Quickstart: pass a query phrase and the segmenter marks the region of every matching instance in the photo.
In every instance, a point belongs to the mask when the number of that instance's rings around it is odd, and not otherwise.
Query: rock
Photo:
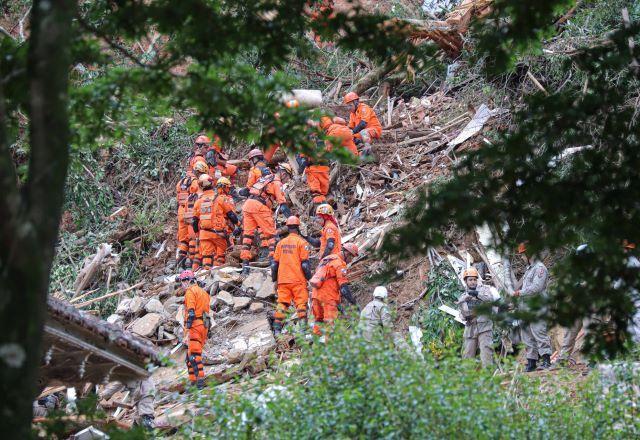
[[[254,302],[250,305],[249,310],[249,311],[253,313],[257,313],[263,311],[264,309],[264,303]]]
[[[276,296],[274,283],[270,280],[266,280],[261,286],[259,290],[257,290],[255,297],[259,299],[268,299]]]
[[[242,285],[243,290],[247,291],[251,290],[256,292],[260,289],[262,285],[266,280],[266,274],[259,271],[252,271],[246,278],[243,282]]]
[[[204,354],[203,352],[202,360],[204,365],[220,365],[226,362],[227,362],[227,358],[219,354],[209,354],[205,352]]]
[[[117,314],[112,314],[107,318],[107,322],[111,324],[122,325],[123,321],[123,317],[121,315]]]
[[[131,332],[139,335],[145,337],[149,337],[153,335],[160,324],[163,318],[161,314],[157,313],[149,313],[144,316],[136,320],[131,328]]]
[[[178,309],[183,303],[185,298],[176,296],[170,296],[163,304],[163,306],[166,312],[171,315],[174,315],[175,313]]]
[[[254,320],[247,323],[238,328],[237,329],[238,334],[244,335],[248,336],[260,332],[271,332],[271,328],[267,319],[263,317],[263,319]]]
[[[182,326],[184,323],[184,305],[180,305],[177,310],[177,311],[175,315],[175,320]]]
[[[163,305],[158,299],[154,298],[151,298],[146,304],[144,308],[149,313],[154,313],[163,314],[165,313],[165,309]]]
[[[226,359],[227,363],[233,364],[241,362],[245,355],[246,351],[247,350],[237,349],[235,348],[226,353]]]
[[[231,307],[227,306],[225,306],[220,309],[221,310],[215,311],[213,316],[217,318],[221,318],[227,316],[231,311]]]
[[[234,284],[240,284],[242,281],[242,276],[239,269],[231,267],[226,267],[222,268],[213,270],[213,279],[216,283],[220,281],[222,282]]]
[[[128,313],[129,309],[129,305],[131,302],[131,298],[126,298],[122,300],[121,300],[117,307],[116,312],[117,314],[121,315],[125,315]]]
[[[251,299],[246,297],[233,297],[233,310],[235,311],[242,310],[248,307],[251,301]]]
[[[233,306],[234,304],[234,297],[227,291],[221,290],[214,298],[214,304],[219,304],[229,306]]]
[[[142,298],[138,296],[135,296],[131,298],[126,298],[121,301],[116,309],[116,313],[120,315],[134,315],[139,313],[142,309],[144,302]]]

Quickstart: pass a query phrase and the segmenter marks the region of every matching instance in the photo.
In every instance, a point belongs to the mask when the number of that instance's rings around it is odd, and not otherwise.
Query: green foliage
[[[525,107],[515,115],[513,132],[505,133],[492,145],[487,145],[459,162],[453,179],[441,187],[421,196],[406,212],[407,225],[387,237],[385,250],[398,256],[425,253],[428,247],[444,242],[443,232],[452,222],[465,231],[472,231],[477,225],[488,224],[494,231],[501,249],[507,253],[520,242],[527,241],[530,253],[571,249],[586,241],[588,249],[570,254],[553,268],[557,283],[548,298],[537,298],[537,305],[549,308],[537,318],[568,326],[577,318],[595,313],[611,316],[611,323],[594,326],[590,331],[587,347],[611,355],[624,349],[624,342],[640,283],[637,268],[628,267],[621,243],[624,238],[636,243],[640,240],[636,226],[640,215],[636,201],[640,195],[634,182],[639,178],[640,161],[637,119],[633,95],[639,84],[637,74],[628,68],[633,56],[638,57],[637,47],[631,55],[628,38],[637,38],[639,26],[636,22],[631,28],[612,33],[608,44],[585,49],[566,63],[575,65],[589,78],[586,90],[568,88],[547,97],[539,93],[527,98]],[[584,147],[580,152],[567,158],[561,156],[567,147]],[[537,15],[546,11],[546,7],[531,12],[535,24]],[[532,30],[515,31],[523,38]],[[527,12],[537,4],[526,3]],[[514,27],[520,18],[508,26]]]
[[[595,377],[581,385],[575,385],[575,376],[559,374],[548,379],[538,379],[519,374],[514,377],[495,376],[489,370],[478,370],[474,362],[462,362],[454,358],[447,358],[437,363],[430,357],[422,361],[413,352],[396,349],[389,342],[391,338],[378,339],[371,346],[353,332],[341,328],[329,338],[329,344],[316,343],[303,348],[299,363],[284,365],[271,378],[234,395],[208,390],[194,398],[201,412],[194,422],[181,427],[181,435],[190,438],[256,438],[260,439],[301,438],[599,438],[628,438],[639,434],[640,424],[629,399],[634,399],[630,388],[612,388],[608,394],[603,394]],[[637,384],[637,377],[627,377],[627,384]]]
[[[457,276],[449,263],[445,260],[432,269],[427,279],[428,291],[426,296],[427,302],[422,302],[417,310],[411,318],[412,325],[419,326],[423,332],[423,343],[433,356],[439,358],[446,353],[459,351],[462,341],[463,327],[449,315],[439,310],[438,306],[444,304],[456,308],[455,303],[462,292]]]

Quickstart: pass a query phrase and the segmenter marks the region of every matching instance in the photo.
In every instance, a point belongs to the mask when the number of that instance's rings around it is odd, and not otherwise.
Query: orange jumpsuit
[[[207,339],[208,329],[204,326],[203,313],[210,315],[210,297],[208,293],[196,284],[192,284],[186,289],[184,303],[184,318],[185,328],[188,333],[188,348],[186,361],[189,374],[189,378],[192,383],[199,379],[204,379],[204,373],[202,361],[202,351]],[[187,329],[188,315],[189,309],[193,309],[195,317],[191,325],[191,328]]]
[[[302,268],[302,262],[308,260],[309,256],[309,244],[298,234],[292,232],[277,244],[274,256],[274,261],[278,263],[277,284],[278,303],[274,317],[276,322],[282,323],[285,318],[285,313],[292,303],[295,305],[298,319],[307,319],[307,305],[309,293],[307,287],[307,281]]]
[[[178,226],[177,239],[178,243],[177,248],[178,251],[177,258],[178,262],[187,257],[189,246],[188,226],[184,219],[185,207],[189,194],[189,188],[191,184],[192,178],[188,176],[181,179],[176,185],[178,208]]]
[[[199,268],[201,264],[201,256],[199,248],[199,242],[198,235],[193,228],[192,223],[194,212],[194,206],[199,197],[200,189],[197,180],[194,179],[190,187],[190,194],[185,205],[184,214],[184,221],[187,225],[188,229],[189,245],[188,252],[189,258],[192,262],[192,270],[195,270]]]
[[[331,124],[328,128],[326,132],[328,136],[337,138],[341,140],[341,146],[343,147],[352,153],[358,158],[359,154],[357,147],[354,142],[354,135],[349,127],[339,124]],[[331,151],[332,147],[333,146],[329,146],[327,151]]]
[[[247,181],[246,187],[250,189],[262,176],[262,173],[261,168],[268,166],[263,162],[261,161],[254,166],[249,170],[249,173]]]
[[[214,182],[221,177],[228,177],[232,184],[232,186],[235,182],[237,171],[237,166],[228,164],[224,165],[219,163],[214,167],[210,165],[208,166],[209,170],[209,174],[214,180]]]
[[[278,176],[272,174],[261,178],[250,188],[250,196],[245,202],[242,208],[243,218],[243,248],[240,256],[241,260],[246,261],[251,259],[250,249],[252,244],[255,231],[259,229],[261,237],[261,247],[265,248],[269,247],[269,256],[273,256],[275,244],[275,222],[273,216],[273,208],[274,204],[285,204],[286,200],[282,192],[282,185]]]
[[[202,256],[202,264],[205,269],[210,269],[213,264],[220,265],[224,264],[225,260],[225,255],[228,245],[228,237],[227,214],[235,211],[235,206],[231,197],[223,193],[216,194],[215,190],[211,189],[205,191],[201,197],[197,200],[194,206],[194,217],[198,219],[199,231],[199,239],[200,249]]]
[[[348,127],[352,129],[354,128],[362,121],[366,122],[366,128],[353,136],[355,137],[360,137],[365,143],[369,143],[372,139],[376,139],[380,138],[382,131],[382,127],[373,109],[365,103],[359,103],[356,111],[350,113]]]
[[[312,297],[312,310],[315,321],[313,332],[318,335],[322,334],[319,324],[325,323],[330,324],[337,318],[338,312],[338,306],[341,300],[340,287],[348,283],[347,274],[347,266],[343,259],[338,255],[333,254],[326,257],[321,260],[315,273],[310,282],[313,288]]]
[[[334,247],[331,254],[340,254],[342,249],[341,240],[341,232],[337,224],[330,220],[325,220],[320,240],[320,246],[319,255],[321,259],[324,254],[328,240],[330,239],[334,239]]]

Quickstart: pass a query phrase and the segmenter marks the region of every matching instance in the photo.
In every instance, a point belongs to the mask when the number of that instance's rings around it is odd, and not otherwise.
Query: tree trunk
[[[69,159],[69,124],[67,112],[68,73],[70,64],[71,21],[77,4],[74,0],[35,0],[32,7],[27,70],[29,93],[28,109],[31,151],[28,180],[23,188],[18,188],[5,136],[6,123],[3,108],[0,108],[0,186],[1,197],[0,238],[0,393],[2,397],[0,405],[0,430],[6,438],[29,438],[32,413],[32,403],[37,395],[38,370],[42,359],[41,344],[50,272],[64,195],[64,188]]]

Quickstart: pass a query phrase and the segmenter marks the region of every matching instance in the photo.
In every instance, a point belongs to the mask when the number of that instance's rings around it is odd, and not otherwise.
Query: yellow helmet
[[[472,277],[479,278],[479,274],[476,268],[472,267],[468,268],[463,272],[463,279],[467,279],[465,278]]]
[[[213,179],[208,174],[204,173],[199,176],[198,181],[200,187],[204,189],[209,188],[211,187],[213,183]]]
[[[208,166],[205,162],[201,161],[197,161],[193,167],[194,172],[199,173],[206,173],[209,171]]]
[[[316,210],[316,215],[321,215],[321,214],[334,216],[334,210],[331,205],[325,203],[318,206]]]
[[[219,187],[222,186],[230,187],[231,185],[231,184],[230,180],[226,177],[220,177],[217,181],[216,185]]]

